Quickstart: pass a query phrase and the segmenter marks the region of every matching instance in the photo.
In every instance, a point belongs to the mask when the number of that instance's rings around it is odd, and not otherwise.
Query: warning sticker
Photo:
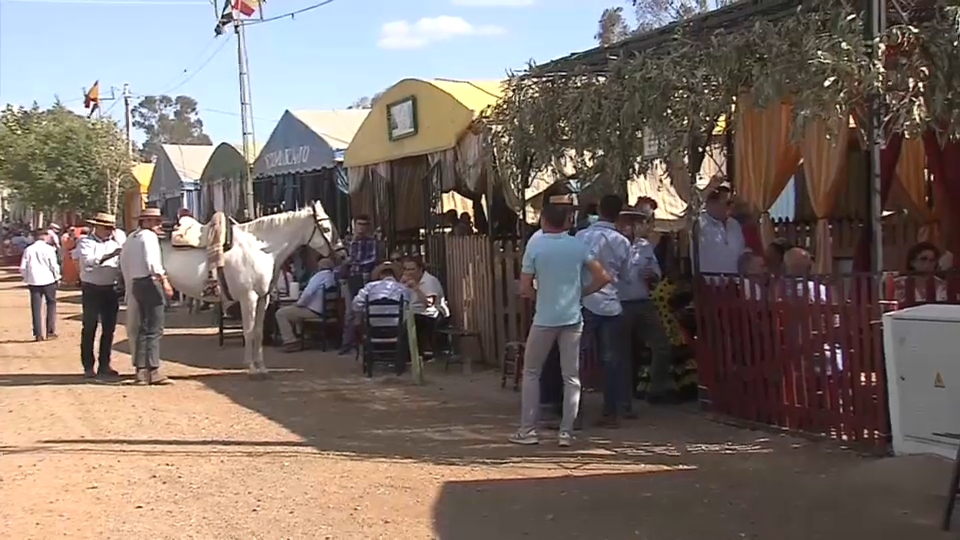
[[[934,387],[937,388],[945,388],[945,385],[942,377],[940,373],[941,372],[936,372],[934,380]]]

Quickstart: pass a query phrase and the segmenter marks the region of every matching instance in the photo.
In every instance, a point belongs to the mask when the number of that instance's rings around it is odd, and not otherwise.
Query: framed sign
[[[393,141],[416,135],[418,131],[417,118],[416,98],[413,96],[409,96],[386,105],[388,136],[389,140]]]

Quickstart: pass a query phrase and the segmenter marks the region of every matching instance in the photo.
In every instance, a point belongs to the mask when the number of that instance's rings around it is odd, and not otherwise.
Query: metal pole
[[[881,166],[881,150],[885,143],[885,139],[882,126],[882,120],[879,93],[875,93],[871,98],[870,145],[871,188],[872,195],[871,214],[873,236],[873,261],[872,272],[879,273],[883,271],[883,244],[882,217],[883,212]],[[874,61],[881,61],[878,39],[884,33],[886,4],[886,0],[868,0],[869,28],[869,35],[871,56]]]
[[[246,163],[244,181],[245,203],[244,215],[247,220],[255,218],[254,205],[253,182],[251,167],[254,150],[254,141],[252,111],[249,84],[249,74],[246,50],[244,27],[239,18],[235,13],[234,26],[237,37],[238,65],[240,90],[243,155]]]
[[[132,159],[133,156],[133,144],[131,135],[132,131],[132,121],[131,98],[130,88],[128,83],[123,84],[124,113],[125,121],[125,132],[127,141],[128,153]]]

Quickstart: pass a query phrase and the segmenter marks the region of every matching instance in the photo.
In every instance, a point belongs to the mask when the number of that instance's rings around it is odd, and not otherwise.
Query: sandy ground
[[[312,351],[288,355],[268,350],[267,363],[277,371],[274,381],[250,382],[242,371],[238,340],[218,349],[207,315],[171,314],[162,350],[175,385],[157,388],[83,382],[78,372],[79,293],[60,292],[60,340],[41,343],[30,342],[28,297],[14,275],[0,274],[0,518],[4,539],[441,539],[740,540],[957,538],[937,530],[949,464],[935,458],[869,459],[833,446],[715,424],[685,409],[642,409],[641,418],[617,431],[585,431],[569,451],[550,443],[524,449],[504,443],[515,421],[519,395],[499,389],[499,378],[491,372],[467,376],[433,367],[425,388],[385,375],[366,381],[353,359]],[[123,372],[131,372],[124,331],[118,327],[113,364]]]

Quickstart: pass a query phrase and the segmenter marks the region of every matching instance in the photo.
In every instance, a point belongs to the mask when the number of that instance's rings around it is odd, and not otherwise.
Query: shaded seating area
[[[385,298],[369,301],[366,305],[363,316],[363,335],[358,355],[362,358],[364,374],[372,378],[376,364],[391,364],[394,368],[395,373],[399,375],[403,373],[406,361],[409,354],[406,350],[406,341],[403,337],[405,333],[404,323],[405,303],[404,299],[396,300]]]

